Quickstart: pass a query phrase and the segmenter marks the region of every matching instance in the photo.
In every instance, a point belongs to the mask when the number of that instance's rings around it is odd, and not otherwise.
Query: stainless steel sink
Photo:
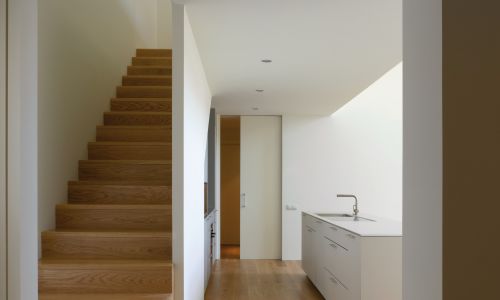
[[[369,219],[361,217],[356,217],[352,215],[348,214],[330,213],[319,213],[317,215],[323,218],[334,221],[356,221],[354,222],[363,221],[367,221],[374,222],[374,220]]]
[[[334,213],[318,213],[317,215],[324,218],[337,217],[352,217],[354,216],[350,214]]]

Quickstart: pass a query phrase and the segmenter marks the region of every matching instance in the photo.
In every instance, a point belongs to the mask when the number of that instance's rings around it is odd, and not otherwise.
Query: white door
[[[240,227],[240,259],[281,259],[281,253],[281,121],[281,117],[273,116],[241,116],[241,142],[240,174],[241,204]]]

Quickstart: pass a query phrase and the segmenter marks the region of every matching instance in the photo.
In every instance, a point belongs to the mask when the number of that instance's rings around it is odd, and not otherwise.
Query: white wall
[[[37,299],[37,196],[37,50],[37,0],[9,0],[8,18],[8,132],[8,223],[8,300],[26,300]]]
[[[95,140],[96,125],[102,124],[103,112],[109,110],[109,99],[115,95],[115,87],[121,84],[121,77],[126,74],[126,66],[129,65],[136,48],[158,48],[158,40],[168,40],[170,36],[160,36],[157,32],[167,33],[171,18],[169,9],[159,12],[158,7],[165,2],[169,4],[167,0],[44,0],[39,2],[39,20],[38,24],[39,44],[39,112],[39,204],[39,225],[41,231],[54,228],[55,204],[67,201],[67,181],[77,179],[78,159],[87,159],[87,142]],[[161,17],[162,22],[161,27],[156,20]]]
[[[6,31],[7,27],[6,10],[6,0],[0,0],[0,300],[6,300],[7,268],[6,248],[7,242],[6,228],[7,223],[6,202],[6,144],[6,120],[7,116],[6,111],[6,64]]]
[[[187,13],[183,5],[179,4],[173,4],[174,45],[173,88],[173,217],[173,227],[174,247],[173,251],[174,271],[174,299],[198,300],[204,297],[204,165],[210,111],[211,95]]]
[[[304,116],[283,116],[283,260],[295,260],[301,258],[301,211],[343,211],[352,212],[353,201],[349,199],[337,199],[336,193],[351,193],[358,196],[360,213],[401,220],[402,216],[402,64],[399,64],[334,114],[326,117]],[[285,209],[286,205],[295,205],[299,210],[291,211]]]
[[[403,7],[404,32],[403,59],[405,63],[404,74],[404,118],[403,189],[404,207],[403,234],[403,299],[408,300],[437,300],[442,299],[442,144],[442,0],[405,0]]]

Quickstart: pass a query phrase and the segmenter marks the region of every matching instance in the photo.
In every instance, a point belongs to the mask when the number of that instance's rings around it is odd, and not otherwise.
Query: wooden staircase
[[[68,182],[68,203],[56,206],[56,229],[42,233],[42,257],[39,263],[39,300],[99,300],[103,299],[140,300],[161,300],[172,299],[172,209],[171,205],[172,157],[171,133],[172,123],[172,54],[170,49],[138,49],[126,74],[122,79],[122,86],[117,87],[116,98],[111,99],[111,112],[104,112],[104,125],[97,127],[96,142],[88,143],[88,160],[79,161],[79,180]]]

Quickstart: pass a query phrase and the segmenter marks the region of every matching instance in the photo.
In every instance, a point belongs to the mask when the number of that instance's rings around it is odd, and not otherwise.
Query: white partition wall
[[[403,229],[403,300],[442,300],[442,173],[443,156],[442,147],[442,8],[442,0],[405,0],[403,9],[404,29],[404,47],[403,60],[405,64],[403,74]]]
[[[174,275],[174,299],[179,300],[203,299],[204,292],[204,166],[211,99],[211,93],[209,89],[195,40],[184,5],[173,3],[172,7],[173,19],[173,104],[172,108],[173,174],[172,178],[173,198],[173,253]]]
[[[38,109],[37,96],[37,45],[38,39],[37,24],[38,0],[16,0],[8,2],[8,91],[7,95],[8,103],[8,140],[7,145],[8,157],[8,192],[7,196],[8,204],[8,299],[17,300],[37,299],[37,273],[38,251],[37,239],[38,235],[37,216],[37,113]]]
[[[6,265],[7,267],[7,241],[6,228],[7,223],[6,204],[6,117],[7,119],[6,110],[6,27],[7,18],[6,9],[6,0],[0,0],[0,300],[6,300],[6,290],[7,278],[6,274],[7,270]]]

